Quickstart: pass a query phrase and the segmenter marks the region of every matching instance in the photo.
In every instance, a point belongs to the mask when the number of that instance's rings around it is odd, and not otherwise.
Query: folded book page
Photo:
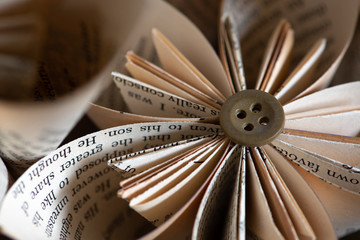
[[[150,3],[144,0],[144,8],[139,8],[137,12],[130,15],[135,19],[127,21],[133,23],[131,28],[125,29],[122,31],[128,38],[126,42],[122,42],[122,52],[124,57],[121,63],[114,71],[122,73],[126,73],[124,68],[126,59],[125,56],[127,51],[132,50],[138,55],[152,62],[158,63],[155,51],[152,42],[152,29],[156,28],[163,33],[166,33],[166,36],[176,47],[201,73],[206,74],[206,78],[213,83],[220,92],[230,94],[227,86],[222,84],[227,80],[222,65],[213,48],[204,37],[200,31],[186,18],[172,7],[160,1],[154,1]],[[102,97],[90,107],[88,114],[95,123],[101,128],[109,127],[109,121],[106,125],[102,122],[107,118],[109,108],[119,111],[127,110],[124,106],[114,106],[101,100],[107,97],[127,96],[128,92],[122,92],[120,96],[118,90],[112,90],[115,91],[109,95],[106,91]],[[121,121],[122,116],[121,112],[118,112],[118,121]],[[97,113],[101,113],[101,119],[98,114],[92,113],[94,108]],[[106,108],[99,109],[99,105]],[[112,112],[114,121],[115,114]],[[114,89],[117,87],[111,86]],[[186,115],[181,116],[186,118]]]
[[[240,177],[240,159],[244,153],[240,147],[235,147],[228,153],[215,173],[213,178],[205,193],[200,205],[195,219],[192,237],[194,239],[220,238],[224,236],[234,237],[230,239],[235,239],[237,235],[238,213],[238,209],[242,207],[238,205],[238,200],[240,196],[238,195],[240,182],[236,182],[234,186],[234,181]],[[224,223],[223,219],[229,216]],[[231,225],[226,229],[226,224]],[[212,211],[216,208],[219,211]]]
[[[165,91],[142,82],[136,79],[134,79],[120,73],[113,73],[114,78],[113,78],[116,85],[124,94],[122,95],[126,103],[136,102],[138,104],[133,104],[129,107],[132,113],[160,117],[196,118],[215,117],[219,115],[219,109],[209,106],[198,104],[191,101]]]
[[[331,222],[328,216],[328,209],[325,209],[318,197],[310,186],[306,182],[302,175],[296,172],[296,169],[292,167],[290,163],[281,161],[283,158],[280,153],[268,145],[263,147],[269,157],[289,189],[296,200],[317,237],[319,239],[330,239],[334,238],[334,231],[332,227],[333,222]],[[321,222],[321,224],[316,224],[316,222]],[[307,184],[298,184],[302,182]]]
[[[127,4],[109,0],[101,4],[95,1],[79,1],[75,3],[71,1],[52,2],[36,1],[15,1],[2,3],[3,25],[8,21],[9,25],[1,27],[3,36],[0,46],[4,58],[13,58],[17,67],[24,68],[15,71],[16,73],[9,83],[3,82],[2,85],[9,95],[12,91],[14,81],[19,83],[13,96],[1,95],[0,108],[2,115],[0,131],[1,141],[1,155],[3,159],[9,162],[9,166],[19,173],[28,167],[35,161],[57,148],[75,124],[87,109],[89,101],[93,101],[108,84],[111,78],[109,74],[114,67],[119,40],[122,36],[119,31],[122,27],[121,18],[114,9],[127,8]],[[18,82],[17,78],[25,79],[19,75],[24,74],[32,79],[26,79],[28,85],[23,87],[22,81]],[[9,65],[1,74],[11,74],[12,69]],[[23,93],[28,92],[26,97],[16,97],[17,92]],[[10,50],[16,47],[16,51]]]
[[[299,63],[305,52],[309,50],[314,43],[323,38],[332,43],[327,45],[325,52],[321,57],[318,66],[313,75],[313,84],[306,89],[300,96],[304,95],[322,88],[330,83],[331,78],[339,64],[352,38],[356,21],[357,9],[358,1],[349,1],[349,4],[338,5],[338,1],[282,1],[261,3],[257,2],[226,0],[223,5],[221,12],[222,17],[232,14],[234,18],[234,27],[239,35],[242,46],[242,53],[244,61],[244,70],[248,80],[249,87],[253,88],[259,72],[260,65],[267,39],[273,29],[274,24],[285,18],[290,22],[294,31],[295,39],[293,52],[289,72]]]
[[[118,239],[118,237],[131,238],[139,237],[151,229],[151,225],[137,214],[128,208],[127,204],[116,196],[121,176],[109,167],[107,163],[111,159],[147,148],[173,142],[177,142],[184,138],[193,138],[197,136],[207,136],[209,128],[218,126],[211,124],[200,124],[196,126],[192,123],[180,122],[176,124],[159,122],[159,123],[138,124],[118,127],[97,132],[75,140],[59,148],[30,167],[12,186],[5,197],[0,212],[0,224],[2,231],[14,238],[23,239],[30,235],[35,238],[41,239],[45,238],[57,239],[61,237],[72,238],[82,237],[88,239],[98,239],[104,237]],[[130,166],[125,170],[131,172],[135,170]],[[19,231],[19,223],[21,223],[21,231]]]
[[[323,203],[327,208],[330,215],[338,232],[342,234],[353,231],[352,229],[359,225],[359,221],[358,217],[359,212],[357,206],[360,201],[359,186],[359,166],[358,152],[360,147],[359,142],[359,138],[317,133],[307,134],[300,131],[289,130],[286,134],[281,134],[277,140],[273,142],[275,148],[290,160],[295,165],[299,168],[302,168],[301,172],[308,182],[314,189],[319,196]],[[308,173],[313,177],[310,177]]]

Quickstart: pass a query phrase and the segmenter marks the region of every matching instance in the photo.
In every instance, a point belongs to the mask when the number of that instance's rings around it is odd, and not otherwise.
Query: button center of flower
[[[285,115],[282,107],[278,100],[273,96],[266,92],[258,90],[245,90],[237,93],[228,98],[222,107],[220,114],[220,123],[227,137],[228,137],[234,142],[241,145],[250,147],[261,146],[269,143],[278,136],[284,127]]]

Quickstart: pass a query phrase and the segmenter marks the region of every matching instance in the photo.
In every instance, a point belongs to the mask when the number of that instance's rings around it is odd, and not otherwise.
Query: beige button
[[[220,123],[226,135],[234,142],[241,145],[250,147],[261,146],[269,143],[278,136],[284,127],[285,117],[283,109],[281,105],[275,97],[263,91],[257,90],[245,90],[239,92],[228,98],[222,107],[220,114]]]

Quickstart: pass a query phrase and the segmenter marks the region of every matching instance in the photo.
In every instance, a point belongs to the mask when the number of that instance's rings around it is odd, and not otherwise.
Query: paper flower
[[[205,78],[177,49],[168,39],[157,30],[153,31],[155,46],[164,70],[130,52],[127,56],[127,68],[135,79],[119,73],[113,73],[115,82],[121,91],[128,88],[139,89],[144,95],[128,91],[127,104],[131,110],[159,116],[143,117],[143,121],[158,121],[157,135],[149,136],[166,143],[167,135],[162,133],[162,122],[176,130],[182,141],[157,145],[111,160],[110,164],[125,176],[134,175],[121,182],[122,188],[118,194],[129,201],[131,207],[159,227],[148,235],[149,238],[174,236],[215,237],[245,238],[246,235],[262,239],[295,239],[304,237],[326,239],[337,238],[331,222],[342,223],[342,219],[331,219],[321,201],[324,194],[334,193],[342,195],[344,201],[352,205],[359,203],[359,161],[357,156],[360,148],[360,140],[356,137],[360,130],[357,122],[360,116],[358,94],[360,87],[360,82],[350,83],[311,93],[307,90],[312,83],[308,79],[325,47],[325,39],[319,40],[288,77],[283,79],[284,70],[294,41],[293,31],[287,21],[281,21],[270,39],[254,90],[248,90],[242,66],[240,46],[230,20],[226,18],[222,34],[224,45],[223,60],[229,81],[227,85],[234,95],[228,98]],[[185,124],[198,128],[206,129],[203,134],[187,136],[182,130],[182,122],[178,115],[187,116]],[[318,189],[333,188],[318,197],[308,184]],[[355,225],[359,226],[359,218],[355,217]],[[138,101],[152,105],[147,108]]]
[[[120,45],[121,58],[117,70],[123,73],[125,52],[132,49],[139,55],[156,63],[156,55],[149,36],[154,26],[167,36],[155,31],[155,40],[160,46],[159,56],[171,52],[162,63],[171,67],[181,65],[179,73],[195,78],[186,84],[183,77],[154,67],[163,80],[138,68],[135,72],[151,76],[140,81],[114,72],[114,81],[119,87],[121,96],[115,86],[116,95],[104,93],[103,97],[111,99],[123,97],[132,113],[128,113],[116,106],[91,104],[88,114],[102,131],[93,132],[65,144],[33,164],[10,187],[2,190],[5,194],[0,207],[0,225],[3,234],[16,239],[57,239],[61,238],[88,239],[133,239],[143,235],[155,227],[130,208],[128,202],[115,196],[119,189],[118,183],[122,180],[121,197],[132,199],[129,204],[158,227],[144,237],[173,239],[201,236],[212,239],[219,235],[230,238],[246,235],[253,238],[265,236],[270,238],[316,236],[320,238],[334,238],[333,223],[337,236],[358,230],[360,214],[357,171],[359,151],[358,128],[358,105],[357,94],[360,83],[351,83],[323,90],[329,82],[343,55],[352,36],[358,12],[358,1],[340,2],[336,0],[260,1],[223,0],[220,16],[234,16],[235,20],[224,28],[220,26],[221,37],[219,55],[224,64],[198,29],[180,13],[160,0],[110,1],[101,12],[100,22],[115,19],[116,24],[103,28]],[[280,97],[280,91],[267,90],[267,83],[259,87],[274,94],[276,98],[261,91],[245,90],[255,88],[257,68],[261,66],[260,56],[274,24],[283,17],[289,20],[296,32],[293,62],[300,63],[300,58],[319,37],[319,43],[306,63],[315,64],[318,52],[322,55],[312,77],[288,82],[283,91],[291,89],[292,95]],[[241,106],[230,116],[237,121],[246,121],[237,130],[255,134],[258,127],[272,129],[272,123],[280,123],[278,128],[264,143],[245,137],[245,143],[236,143],[239,139],[228,140],[241,135],[225,129],[226,124],[220,124],[219,115],[232,100],[231,95],[245,97],[247,92],[254,93],[256,103],[243,108],[244,101],[239,101]],[[292,32],[284,21],[281,28],[287,37],[275,39],[274,43],[285,42],[279,46],[290,46]],[[59,121],[66,126],[67,106],[76,109],[80,101],[62,101],[66,105]],[[103,85],[104,81],[97,81],[73,96],[77,98]],[[136,68],[138,63],[151,64],[130,53],[128,67]],[[242,73],[237,37],[241,39],[246,75]],[[29,135],[16,121],[7,121],[20,134],[13,137]],[[267,101],[257,102],[262,98],[281,103],[273,115]],[[77,15],[80,20],[92,12],[88,1],[83,15]],[[27,108],[25,112],[41,118],[45,115]],[[109,160],[120,169],[120,175],[108,166]],[[177,54],[175,48],[168,48],[167,37],[182,54]],[[81,24],[79,34],[87,39],[88,35]],[[298,82],[307,85],[298,93],[292,92],[299,89]],[[30,118],[9,117],[30,123]],[[60,3],[74,14],[72,5]],[[273,119],[282,119],[282,107],[285,119],[283,130],[281,121]],[[40,132],[26,124],[26,130]],[[255,116],[256,122],[247,121],[249,116]],[[322,51],[324,44],[322,37],[327,39],[326,49]],[[48,121],[51,126],[61,126],[53,121]],[[95,39],[102,31],[93,31]],[[137,174],[125,180],[122,176]],[[308,76],[300,71],[295,76]],[[193,88],[200,78],[200,87]],[[20,148],[10,141],[12,148]],[[81,122],[78,126],[88,131]],[[38,150],[27,143],[27,148]],[[93,41],[96,50],[99,41]],[[75,6],[84,10],[77,1]],[[89,41],[79,41],[87,46]],[[305,64],[302,69],[312,69]],[[266,135],[260,133],[260,141]],[[272,67],[277,71],[280,64]],[[112,55],[114,51],[105,51]]]

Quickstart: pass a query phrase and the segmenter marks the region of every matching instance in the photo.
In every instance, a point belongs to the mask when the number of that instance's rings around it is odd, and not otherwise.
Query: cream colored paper
[[[115,84],[120,90],[125,101],[129,106],[130,111],[137,114],[143,114],[149,116],[165,117],[192,118],[197,118],[214,117],[219,115],[219,110],[212,107],[207,107],[203,105],[195,103],[165,91],[119,73],[114,72],[113,75]]]
[[[355,167],[346,165],[343,163],[320,155],[316,152],[311,152],[296,146],[278,140],[273,141],[273,143],[276,148],[281,152],[289,159],[298,165],[311,172],[318,177],[323,180],[331,184],[333,184],[345,190],[355,193],[360,194],[359,189],[360,180],[359,176],[360,168]]]
[[[118,195],[122,195],[125,194],[125,196],[128,190],[131,192],[139,187],[142,188],[141,184],[145,182],[147,179],[151,178],[157,174],[164,170],[166,170],[173,165],[187,157],[193,153],[197,151],[202,149],[209,144],[216,140],[213,139],[209,141],[209,139],[205,139],[206,137],[202,140],[205,140],[204,145],[197,146],[186,151],[171,158],[171,156],[167,156],[169,157],[162,163],[152,167],[136,175],[131,176],[131,178],[124,179],[124,180],[120,182],[121,189],[119,190]],[[111,164],[110,162],[113,160],[109,160],[109,164]],[[158,177],[162,177],[164,176],[158,175]],[[115,170],[117,170],[117,167],[115,167]],[[132,188],[136,185],[138,185],[134,188]]]
[[[360,127],[358,123],[358,119],[360,118],[360,109],[350,110],[351,111],[330,113],[329,114],[309,117],[300,118],[286,121],[285,126],[286,128],[325,133],[342,135],[349,136],[358,136],[360,131]]]
[[[238,168],[240,161],[241,154],[243,154],[241,147],[235,147],[225,156],[219,167],[214,174],[213,178],[208,187],[197,211],[192,233],[192,239],[199,239],[220,238],[224,236],[237,236],[237,226],[238,208],[231,208],[230,202],[233,189],[235,187],[233,183],[237,178]],[[225,223],[231,224],[230,231],[225,231]],[[228,216],[226,212],[230,212],[229,217],[224,223],[224,216]],[[238,196],[236,196],[236,203],[238,200]],[[217,226],[217,228],[212,227],[210,226]]]
[[[125,66],[134,78],[140,80],[145,83],[152,85],[155,87],[160,88],[164,90],[180,97],[185,98],[196,103],[204,105],[209,105],[214,107],[219,108],[218,104],[208,96],[201,91],[195,88],[189,84],[179,79],[157,66],[134,54],[130,52],[131,53],[127,53],[127,59],[128,61]]]
[[[272,214],[265,196],[264,190],[263,190],[252,159],[250,155],[251,154],[247,154],[247,165],[249,179],[247,187],[248,189],[248,207],[252,208],[252,213],[248,215],[247,223],[247,235],[249,234],[255,238],[262,238],[268,237],[271,239],[284,239],[278,228],[277,228],[273,219]]]
[[[312,116],[316,114],[308,114],[311,113],[316,113],[315,111],[325,110],[337,107],[354,109],[360,106],[360,100],[357,94],[360,90],[360,81],[355,82],[347,83],[327,88],[321,91],[314,93],[302,98],[296,100],[284,105],[284,111],[286,114],[287,119],[293,119],[297,117],[304,116]]]
[[[130,4],[111,0],[101,3],[97,1],[32,1],[24,0],[22,1],[2,2],[1,7],[8,19],[4,18],[3,25],[11,17],[13,22],[19,19],[19,31],[29,29],[26,37],[18,36],[15,31],[11,36],[11,29],[3,29],[4,35],[0,44],[9,44],[8,37],[14,38],[13,43],[16,47],[16,51],[11,52],[11,47],[1,50],[3,54],[12,54],[8,56],[23,58],[34,64],[24,66],[27,77],[31,75],[33,79],[26,79],[28,86],[24,87],[20,81],[16,92],[30,92],[30,96],[19,98],[14,97],[2,98],[0,102],[1,122],[0,127],[1,149],[1,156],[19,173],[25,169],[36,160],[56,149],[87,109],[89,103],[95,99],[104,87],[108,85],[110,79],[109,74],[114,67],[114,58],[117,52],[119,39],[122,37],[120,33],[122,18],[115,9],[126,8]],[[12,81],[16,82],[21,70],[17,70]],[[3,81],[2,88],[7,89],[7,84]],[[21,21],[28,21],[29,28]],[[6,74],[3,69],[0,75]]]
[[[153,32],[153,40],[156,50],[157,54],[160,59],[161,64],[166,71],[187,83],[190,84],[200,91],[207,95],[211,97],[216,101],[220,102],[226,99],[216,87],[212,84],[208,80],[170,41],[162,34],[158,30],[154,29]]]
[[[200,137],[193,139],[185,140],[171,143],[167,145],[163,145],[158,147],[155,147],[149,151],[144,150],[139,152],[128,154],[122,157],[117,158],[109,160],[109,165],[117,170],[121,173],[127,178],[125,169],[130,167],[135,170],[129,174],[132,175],[138,174],[150,168],[163,163],[165,161],[181,155],[187,152],[193,148],[198,147],[201,145],[205,144],[213,138],[216,134],[213,136],[208,137],[206,136]]]
[[[360,159],[358,159],[360,152],[360,138],[356,137],[348,137],[336,135],[303,132],[301,131],[287,130],[278,136],[277,140],[282,141],[290,145],[292,145],[305,149],[310,152],[316,153],[316,155],[322,156],[328,158],[335,159],[350,170],[352,166],[353,167],[360,167]]]
[[[320,199],[323,205],[326,209],[333,223],[336,232],[338,237],[343,237],[349,234],[359,230],[359,217],[360,211],[359,207],[360,200],[359,196],[349,192],[344,191],[321,180],[316,176],[307,172],[301,167],[294,165],[315,192]]]
[[[219,27],[219,30],[226,49],[219,49],[225,51],[228,58],[222,59],[225,70],[228,76],[229,83],[232,93],[235,93],[236,91],[245,90],[246,88],[245,76],[244,72],[242,54],[239,40],[237,36],[237,31],[235,31],[233,23],[234,18],[230,15],[224,17],[224,22],[223,27]],[[223,56],[222,54],[219,55]]]
[[[142,239],[186,239],[191,237],[191,230],[193,225],[197,210],[199,208],[200,202],[205,191],[215,172],[213,171],[212,173],[193,196],[180,210],[175,213],[164,223],[152,231],[141,238]]]
[[[154,122],[159,122],[170,121],[174,122],[181,121],[190,121],[212,123],[216,123],[219,118],[215,117],[203,119],[177,118],[170,118],[156,117],[146,116],[138,114],[134,114],[126,112],[119,111],[107,109],[98,105],[93,105],[91,111],[87,114],[95,118],[96,123],[99,128],[115,127],[121,125],[129,124],[133,123]],[[97,117],[104,113],[104,110],[106,113],[106,119]]]
[[[229,14],[234,15],[234,27],[238,33],[242,48],[242,53],[244,60],[244,69],[247,80],[248,87],[253,88],[259,72],[260,62],[263,57],[263,53],[268,37],[276,24],[282,19],[287,19],[294,30],[295,36],[295,40],[291,65],[290,70],[301,61],[300,60],[316,41],[324,38],[332,41],[332,44],[327,46],[325,52],[321,57],[318,67],[314,73],[312,85],[298,96],[302,96],[321,89],[329,84],[331,79],[341,60],[352,38],[356,22],[357,10],[359,2],[357,0],[349,1],[346,5],[335,0],[329,1],[322,0],[318,1],[307,0],[298,2],[277,1],[275,2],[259,2],[245,1],[225,0],[221,12],[221,16],[225,17]]]
[[[289,61],[289,57],[294,44],[294,31],[286,20],[281,20],[274,31],[272,36],[270,38],[264,54],[264,59],[260,68],[259,78],[258,78],[255,89],[257,89],[268,92],[272,94],[278,89],[281,83],[279,77],[282,77]]]
[[[269,173],[277,188],[287,210],[296,231],[297,235],[300,239],[303,237],[310,239],[315,239],[316,237],[309,223],[306,219],[302,211],[297,203],[286,185],[281,176],[277,171],[275,167],[269,159],[268,160],[266,155],[266,162],[265,160],[266,167]]]
[[[196,103],[203,105],[209,105],[205,102],[204,102],[197,98],[196,94],[201,96],[205,96],[199,91],[195,91],[191,92],[185,90],[190,90],[191,86],[179,80],[155,65],[150,63],[145,60],[136,58],[133,55],[127,54],[128,58],[128,62],[126,64],[126,68],[131,74],[134,78],[148,84],[161,89],[178,96],[189,100]],[[136,59],[137,61],[130,59],[130,56]],[[162,79],[166,77],[166,81]],[[174,81],[177,84],[173,84]],[[197,90],[193,88],[192,90]],[[149,67],[149,70],[146,68]]]
[[[0,211],[0,225],[2,230],[11,237],[23,239],[30,235],[34,238],[41,239],[45,238],[52,239],[57,239],[62,235],[69,238],[79,236],[86,238],[97,239],[107,234],[112,238],[117,239],[120,235],[125,238],[140,237],[139,228],[151,229],[150,225],[145,223],[143,219],[129,209],[126,203],[116,197],[121,177],[107,165],[108,160],[135,151],[154,146],[178,141],[185,137],[207,135],[207,130],[215,125],[201,124],[197,127],[192,123],[177,123],[178,128],[168,123],[148,123],[122,126],[97,132],[83,137],[63,146],[37,162],[28,169],[14,184],[9,190],[4,199]],[[154,139],[153,136],[164,136],[169,134],[171,138],[164,142],[161,138]],[[117,222],[116,233],[113,226],[113,222]],[[22,231],[18,231],[20,222]]]
[[[306,218],[312,227],[315,234],[318,239],[336,239],[335,231],[332,226],[333,226],[328,214],[328,209],[324,207],[317,196],[302,176],[292,167],[290,163],[285,160],[283,156],[272,147],[267,145],[263,147],[266,152],[287,186],[296,200],[298,204],[302,210]]]
[[[106,236],[116,239],[121,232],[124,238],[130,238],[139,237],[138,233],[140,225],[147,229],[151,229],[150,225],[146,224],[138,215],[128,209],[127,204],[116,197],[120,176],[107,165],[107,161],[116,156],[122,155],[127,152],[140,141],[144,143],[141,137],[150,135],[155,132],[148,132],[144,135],[135,134],[137,139],[132,146],[125,136],[131,136],[131,129],[123,126],[88,135],[67,144],[40,160],[29,168],[14,184],[5,197],[2,204],[0,214],[0,224],[2,231],[14,238],[25,239],[29,236],[39,239],[58,239],[62,237],[74,238],[78,237],[95,239]],[[131,127],[135,132],[140,130],[141,126],[146,127],[150,125],[140,125]],[[111,226],[116,221],[117,227]],[[21,223],[21,231],[18,230]]]
[[[125,17],[127,26],[122,28],[122,34],[127,39],[121,39],[118,43],[122,46],[120,52],[124,57],[118,61],[117,68],[113,70],[124,74],[125,56],[126,52],[131,50],[148,60],[155,59],[151,33],[152,28],[156,28],[166,35],[186,58],[202,73],[225,95],[230,97],[231,93],[223,83],[227,80],[220,61],[217,56],[213,48],[204,37],[202,33],[185,17],[171,6],[160,0],[151,1],[147,0],[143,1],[137,0],[131,3],[133,7],[125,12],[128,14]],[[101,128],[105,128],[111,125],[114,126],[114,122],[121,121],[122,114],[118,112],[118,116],[112,112],[106,111],[109,109],[125,111],[125,105],[114,84],[100,98],[99,100],[93,103],[89,110],[89,115]],[[93,104],[105,107],[101,109],[97,108],[98,114],[92,114]],[[114,120],[112,122],[106,120],[109,113]]]
[[[221,141],[216,147],[214,146],[209,147],[201,156],[196,156],[194,160],[187,163],[186,166],[175,173],[159,184],[159,193],[155,194],[151,190],[157,191],[157,188],[150,189],[143,194],[144,198],[149,197],[148,201],[140,202],[141,199],[133,199],[139,201],[139,202],[130,202],[130,206],[135,209],[152,222],[161,223],[165,220],[167,215],[172,214],[178,210],[195,194],[198,189],[211,173],[213,169],[216,165],[219,158],[224,152],[228,143],[227,141]],[[163,191],[163,188],[168,188],[168,191]],[[155,195],[150,198],[150,193]],[[169,188],[171,184],[173,186]]]
[[[321,39],[317,41],[308,53],[301,61],[279,88],[278,88],[276,93],[274,94],[279,101],[284,104],[291,100],[291,96],[296,96],[312,84],[311,77],[315,70],[318,62],[321,56],[326,48],[326,39]]]
[[[265,194],[269,208],[272,214],[272,217],[278,229],[284,237],[286,239],[295,239],[298,237],[291,219],[286,208],[282,198],[280,196],[279,191],[276,186],[273,179],[271,178],[268,170],[266,169],[265,162],[267,159],[263,156],[261,156],[259,150],[254,148],[250,151],[252,156],[253,162],[260,181],[261,182],[261,186]]]

